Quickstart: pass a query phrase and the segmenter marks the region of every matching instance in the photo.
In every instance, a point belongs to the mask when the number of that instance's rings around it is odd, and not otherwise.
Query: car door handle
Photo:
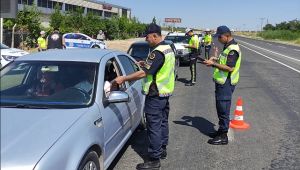
[[[103,125],[102,121],[102,117],[98,118],[95,122],[94,120],[94,125],[97,127],[101,127]]]

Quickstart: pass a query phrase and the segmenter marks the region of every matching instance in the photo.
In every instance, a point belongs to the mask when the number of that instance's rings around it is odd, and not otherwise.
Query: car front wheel
[[[100,170],[100,165],[97,153],[94,151],[90,151],[89,153],[85,155],[85,156],[81,162],[79,167],[78,170]]]
[[[99,46],[95,45],[91,48],[101,48]]]

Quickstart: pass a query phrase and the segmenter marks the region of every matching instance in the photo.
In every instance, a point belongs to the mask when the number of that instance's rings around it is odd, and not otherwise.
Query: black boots
[[[216,136],[212,139],[208,140],[208,143],[214,145],[227,145],[228,143],[228,138],[227,133],[219,134],[221,133],[217,133],[215,134]]]
[[[160,159],[150,159],[150,160],[144,163],[141,163],[137,165],[136,169],[139,170],[159,170],[161,166],[160,161]]]
[[[163,148],[163,151],[162,151],[160,159],[166,159],[167,157],[167,149],[165,148]]]

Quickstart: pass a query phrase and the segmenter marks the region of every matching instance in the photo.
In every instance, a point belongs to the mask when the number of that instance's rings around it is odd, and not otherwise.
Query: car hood
[[[29,54],[29,53],[23,50],[18,49],[14,48],[9,48],[11,49],[1,49],[1,55],[16,56],[22,56],[28,54]]]
[[[1,169],[12,169],[16,170],[20,169],[24,170],[28,169],[32,170],[41,158],[51,147],[80,117],[82,115],[87,111],[87,108],[79,109],[25,109],[5,108],[1,108]]]
[[[183,46],[185,45],[189,45],[185,43],[174,43],[174,45],[176,49],[176,50],[183,49],[187,49]]]

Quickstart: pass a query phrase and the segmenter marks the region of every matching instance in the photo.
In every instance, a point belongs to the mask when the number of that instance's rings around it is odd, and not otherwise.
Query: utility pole
[[[263,22],[265,18],[260,18],[261,22],[261,31],[263,31]]]

